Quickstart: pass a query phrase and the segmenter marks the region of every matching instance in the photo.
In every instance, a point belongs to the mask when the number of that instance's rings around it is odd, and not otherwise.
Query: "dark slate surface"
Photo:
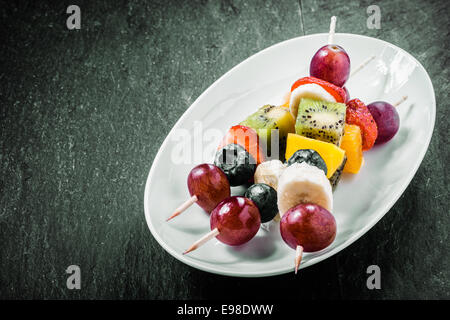
[[[448,173],[449,91],[449,8],[444,1],[378,1],[382,15],[381,30],[368,30],[366,25],[368,1],[291,1],[78,1],[82,14],[81,31],[68,31],[66,25],[68,0],[50,4],[39,0],[1,5],[0,100],[1,145],[0,167],[0,298],[85,299],[105,298],[130,299],[196,299],[240,297],[301,299],[369,299],[450,298],[450,248],[448,234],[450,230]],[[416,57],[428,71],[435,87],[437,106],[436,126],[430,147],[420,168],[404,194],[386,216],[362,238],[340,253],[302,272],[300,276],[287,275],[258,279],[232,278],[204,273],[178,262],[158,245],[147,228],[143,210],[143,194],[146,177],[159,147],[174,123],[198,96],[220,76],[247,57],[277,42],[301,35],[327,31],[330,15],[338,15],[338,31],[373,36],[396,44]],[[72,264],[80,265],[82,272],[82,290],[66,289],[66,267]],[[366,289],[366,267],[372,264],[378,264],[382,271],[382,290]]]

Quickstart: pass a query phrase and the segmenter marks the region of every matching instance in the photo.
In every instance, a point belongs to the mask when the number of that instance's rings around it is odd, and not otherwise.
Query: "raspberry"
[[[362,150],[366,151],[372,148],[378,135],[378,129],[376,123],[367,107],[360,99],[354,99],[347,102],[346,119],[346,124],[356,125],[360,126],[363,143],[362,144]]]

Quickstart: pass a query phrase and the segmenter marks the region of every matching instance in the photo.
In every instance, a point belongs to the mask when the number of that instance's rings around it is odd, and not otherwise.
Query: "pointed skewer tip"
[[[404,96],[397,102],[393,104],[393,107],[396,107],[401,104],[406,100],[408,99],[408,96],[406,95]]]
[[[296,249],[295,266],[295,274],[297,274],[302,258],[303,251],[303,247],[301,245],[297,245]]]
[[[196,194],[188,199],[181,205],[180,205],[170,217],[166,219],[166,222],[172,219],[180,214],[188,208],[199,199],[197,198]]]
[[[332,16],[331,19],[330,24],[330,28],[328,38],[328,43],[329,45],[333,44],[333,40],[336,26],[336,16]]]
[[[355,69],[351,71],[349,78],[351,78],[353,76],[362,69],[374,59],[376,58],[376,55],[372,55],[372,56],[368,58]]]
[[[192,244],[183,254],[184,255],[190,252],[195,250],[202,245],[218,235],[220,233],[218,229],[216,228],[215,228],[206,234],[201,238]]]

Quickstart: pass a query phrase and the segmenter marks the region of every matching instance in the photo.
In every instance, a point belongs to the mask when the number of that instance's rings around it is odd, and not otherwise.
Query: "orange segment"
[[[343,172],[353,173],[355,174],[359,172],[363,162],[362,139],[360,127],[356,125],[350,125],[346,124],[344,128],[344,134],[341,143],[340,148],[346,151],[347,161],[344,168]]]

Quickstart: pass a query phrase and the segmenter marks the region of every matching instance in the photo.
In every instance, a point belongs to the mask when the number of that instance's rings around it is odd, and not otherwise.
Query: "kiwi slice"
[[[344,128],[346,112],[346,105],[341,103],[337,103],[304,98],[300,100],[295,128],[297,134],[310,138],[332,143],[339,146],[344,132]]]
[[[284,158],[286,144],[287,134],[295,132],[295,123],[291,114],[287,108],[279,106],[269,105],[264,105],[239,124],[254,129],[257,133],[261,142],[265,147],[269,156],[274,156],[271,148],[273,141],[272,140],[273,130],[277,131],[278,140],[273,143],[279,148],[278,152],[279,158]]]

